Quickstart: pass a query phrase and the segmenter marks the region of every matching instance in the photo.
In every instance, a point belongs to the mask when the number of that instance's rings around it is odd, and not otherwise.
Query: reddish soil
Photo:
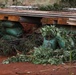
[[[71,64],[57,65],[48,65],[50,64],[46,65],[37,65],[30,63],[27,62],[23,63],[14,63],[6,64],[2,64],[2,61],[7,58],[5,57],[0,56],[0,75],[76,75],[76,71],[75,73],[76,69],[76,63]]]

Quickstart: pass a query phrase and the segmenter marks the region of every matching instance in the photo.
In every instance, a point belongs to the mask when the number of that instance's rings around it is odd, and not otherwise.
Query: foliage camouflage
[[[71,44],[69,42],[67,43],[66,41],[67,45],[65,49],[61,48],[62,49],[56,49],[54,50],[48,47],[48,48],[42,46],[36,47],[35,48],[35,45],[33,50],[30,54],[29,56],[26,52],[26,55],[22,54],[17,55],[7,59],[3,61],[3,64],[7,64],[13,62],[28,62],[26,61],[31,62],[35,64],[57,64],[55,65],[59,64],[62,64],[66,62],[71,62],[76,61],[76,48],[71,48]],[[67,42],[69,39],[70,34],[66,32],[63,28],[62,32],[60,29],[61,32],[60,33],[63,38],[64,36]],[[29,38],[31,38],[30,36]],[[74,40],[76,40],[75,38]],[[67,35],[68,34],[68,37]],[[33,41],[34,43],[34,40]]]

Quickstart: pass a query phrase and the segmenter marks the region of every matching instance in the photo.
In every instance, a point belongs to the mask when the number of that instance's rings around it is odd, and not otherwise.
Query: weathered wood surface
[[[20,10],[14,9],[16,10],[12,9],[0,9],[0,14],[5,14],[12,15],[25,16],[38,17],[48,17],[46,18],[51,17],[58,17],[71,18],[76,18],[76,12],[72,11],[74,12],[64,12],[60,11],[62,12],[56,11],[42,11],[28,10]]]
[[[59,11],[36,11],[36,10],[19,10],[19,9],[0,9],[0,20],[4,20],[4,19],[10,20],[10,21],[20,21],[20,16],[22,18],[24,17],[25,18],[25,22],[28,22],[26,20],[29,20],[31,22],[31,19],[32,19],[32,21],[35,21],[36,19],[35,18],[37,18],[38,19],[39,18],[39,20],[41,20],[42,24],[53,24],[56,20],[57,24],[72,25],[76,26],[76,12],[75,11],[67,11],[67,12],[60,11],[60,12]],[[31,17],[31,19],[30,20],[27,17]],[[74,19],[70,21],[70,19]],[[37,21],[40,22],[40,21]],[[69,19],[69,18],[71,18]],[[8,19],[7,18],[8,18]],[[42,18],[42,19],[41,19]],[[73,21],[74,20],[74,21]]]

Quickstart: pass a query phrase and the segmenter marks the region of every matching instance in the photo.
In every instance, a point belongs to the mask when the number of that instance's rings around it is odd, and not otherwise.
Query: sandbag
[[[0,37],[4,36],[3,35],[2,31],[1,33],[0,31]]]
[[[12,27],[16,24],[14,22],[8,21],[4,21],[0,24],[2,24],[2,26],[7,27]]]
[[[11,40],[16,39],[16,37],[9,35],[7,35],[7,34],[2,37],[2,38],[6,40]]]
[[[6,28],[2,27],[0,28],[0,32],[5,33],[5,29]]]
[[[4,35],[6,33],[4,28],[2,28],[4,27],[0,28],[0,37]]]
[[[47,48],[50,47],[48,48],[56,49],[56,45],[57,47],[56,43],[57,44],[56,38],[50,40],[46,40],[44,37],[43,46]]]
[[[23,28],[21,24],[18,22],[6,21],[4,21],[0,24],[4,27],[9,28],[15,27],[13,28],[18,27]]]
[[[6,28],[6,33],[16,37],[20,37],[22,35],[23,31],[21,28]]]
[[[16,37],[9,35],[5,34],[7,35],[3,35],[2,39],[8,40],[12,40],[17,39]]]
[[[56,38],[60,48],[65,48],[65,41],[61,36],[57,36]]]
[[[23,28],[23,27],[19,22],[15,22],[15,26],[14,24],[13,28],[17,28],[18,27]]]

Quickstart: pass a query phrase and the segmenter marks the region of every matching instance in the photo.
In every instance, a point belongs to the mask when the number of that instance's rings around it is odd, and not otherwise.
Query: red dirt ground
[[[50,64],[46,65],[37,65],[30,63],[27,62],[23,63],[14,63],[6,64],[2,64],[2,61],[7,58],[5,57],[0,56],[0,75],[76,75],[76,63],[71,64],[57,65],[58,66],[54,65],[48,65]]]

